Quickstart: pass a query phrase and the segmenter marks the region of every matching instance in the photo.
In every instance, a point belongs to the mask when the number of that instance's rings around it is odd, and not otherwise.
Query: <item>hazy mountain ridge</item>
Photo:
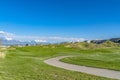
[[[1,37],[0,39],[2,40],[0,40],[1,44],[6,45],[24,45],[29,44],[29,45],[42,44],[49,44],[51,42],[43,42],[45,41],[41,42],[43,41],[33,40],[27,41],[17,40],[11,39],[11,40]],[[103,43],[107,41],[111,41],[116,43],[120,43],[120,38],[111,38],[111,39],[97,40],[92,40],[89,42],[99,44]]]
[[[4,38],[0,38],[2,39],[0,41],[2,45],[24,45],[29,44],[29,45],[42,44],[47,44],[49,42],[39,42],[35,40],[27,41],[15,40],[11,39],[13,40],[8,40]]]

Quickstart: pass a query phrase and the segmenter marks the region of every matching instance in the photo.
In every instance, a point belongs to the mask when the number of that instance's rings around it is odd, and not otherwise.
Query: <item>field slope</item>
[[[86,53],[86,51],[82,51],[77,49],[66,48],[62,46],[60,46],[56,47],[47,45],[48,46],[31,46],[18,48],[18,47],[13,48],[9,50],[8,51],[5,59],[1,58],[0,59],[0,80],[112,80],[114,79],[110,79],[96,76],[88,74],[78,72],[70,71],[62,69],[55,67],[50,66],[44,63],[43,61],[49,58],[56,57],[56,56],[75,55],[82,55],[81,52],[84,53]]]
[[[114,70],[120,71],[120,63],[119,65],[120,61],[120,49],[118,48],[109,48],[111,49],[106,49],[106,53],[105,51],[101,49],[101,51],[99,48],[99,51],[94,51],[90,54],[89,52],[85,54],[83,53],[80,54],[76,57],[70,57],[62,59],[61,61],[68,63],[79,65],[81,65],[93,67],[102,68]]]

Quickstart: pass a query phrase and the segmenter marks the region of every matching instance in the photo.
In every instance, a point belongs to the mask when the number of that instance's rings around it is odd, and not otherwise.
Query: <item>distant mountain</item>
[[[44,42],[40,41],[42,42],[34,40],[28,41],[15,40],[11,40],[13,39],[9,40],[4,38],[0,38],[1,39],[0,42],[4,45],[24,45],[28,44],[29,45],[42,44],[48,44],[48,42],[42,41]]]
[[[35,40],[27,41],[15,40],[2,37],[0,37],[0,43],[2,43],[4,45],[26,45],[26,44],[30,45],[43,44],[48,44],[51,43],[44,40]],[[120,38],[110,38],[112,39],[99,40],[92,40],[88,42],[99,44],[103,43],[109,40],[110,41],[117,43],[120,43]]]

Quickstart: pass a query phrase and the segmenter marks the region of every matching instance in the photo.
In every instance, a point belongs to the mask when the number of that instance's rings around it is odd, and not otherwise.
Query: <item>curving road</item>
[[[45,63],[50,65],[53,66],[61,68],[68,70],[77,71],[78,72],[82,72],[95,75],[103,77],[111,78],[120,80],[120,72],[118,71],[104,69],[94,68],[90,67],[82,66],[75,65],[66,63],[60,61],[60,59],[68,57],[71,57],[69,56],[59,56],[61,57],[57,57],[49,59],[44,61]]]

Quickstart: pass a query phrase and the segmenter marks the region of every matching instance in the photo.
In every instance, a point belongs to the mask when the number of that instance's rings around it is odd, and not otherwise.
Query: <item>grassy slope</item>
[[[71,57],[63,59],[61,61],[73,64],[81,65],[88,66],[96,67],[103,68],[111,69],[115,70],[119,70],[120,72],[120,63],[119,65],[120,61],[120,48],[109,48],[111,49],[107,48],[109,49],[103,49],[95,50],[85,50],[87,51],[78,55],[80,56],[75,57]],[[91,55],[90,53],[92,51]]]
[[[50,48],[47,46],[43,48],[41,48],[38,46],[35,47],[30,47],[16,48],[16,50],[12,50],[8,51],[8,53],[5,59],[0,59],[0,80],[110,80],[110,79],[99,77],[92,75],[87,75],[89,74],[75,72],[62,69],[50,66],[42,62],[48,58],[57,56],[62,55],[79,55],[80,50],[69,49],[61,47],[55,48]]]

